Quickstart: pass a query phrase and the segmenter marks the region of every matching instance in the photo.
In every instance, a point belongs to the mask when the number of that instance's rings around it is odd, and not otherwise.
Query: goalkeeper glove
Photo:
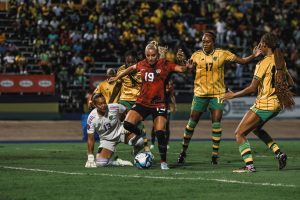
[[[88,154],[88,159],[85,165],[85,168],[96,168],[96,164],[95,159],[93,154]]]

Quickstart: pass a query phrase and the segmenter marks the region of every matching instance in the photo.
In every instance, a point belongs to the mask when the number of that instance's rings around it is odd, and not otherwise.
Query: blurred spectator
[[[37,35],[35,39],[33,41],[33,47],[34,53],[39,54],[41,50],[41,48],[42,50],[45,44],[44,41],[41,36],[42,35]]]
[[[16,55],[15,59],[15,63],[18,69],[18,72],[21,74],[27,74],[27,72],[25,68],[27,64],[27,60],[25,56],[21,53],[20,52]]]
[[[78,64],[83,64],[84,63],[79,53],[76,53],[71,59],[71,65],[74,67],[80,65]]]
[[[57,76],[59,91],[61,94],[65,94],[67,91],[67,84],[69,79],[69,75],[68,71],[66,67],[62,67],[60,71],[58,72]]]
[[[50,22],[50,27],[52,27],[52,29],[56,31],[57,29],[58,31],[58,28],[60,24],[60,23],[57,19],[56,17],[53,17]]]
[[[225,45],[225,40],[226,30],[226,26],[225,22],[221,19],[218,18],[216,21],[215,25],[217,34],[216,35],[217,37],[216,38],[217,42],[216,43],[222,47]]]
[[[4,33],[1,29],[0,31],[0,45],[4,44],[6,41],[6,36],[5,31]]]
[[[38,56],[38,65],[41,66],[41,67],[43,70],[45,74],[51,74],[52,70],[51,67],[52,69],[52,63],[50,62],[50,58],[49,51],[45,51],[41,52]]]
[[[48,35],[48,42],[47,42],[49,46],[53,44],[54,43],[59,40],[59,36],[58,35],[54,29],[51,29],[49,34]]]
[[[83,60],[87,69],[91,69],[89,68],[94,67],[94,60],[93,56],[89,53],[88,54],[84,56]]]
[[[85,69],[84,65],[80,63],[81,64],[78,64],[75,70],[75,73],[74,74],[76,78],[83,87],[84,89],[86,80],[85,73]]]
[[[78,54],[82,52],[83,51],[83,47],[81,42],[79,41],[75,41],[75,42],[72,47],[72,50],[73,52]]]
[[[62,5],[58,4],[54,4],[56,5],[53,5],[52,10],[57,19],[60,19],[62,15],[64,10],[63,9]]]
[[[4,63],[4,68],[1,70],[3,70],[2,73],[14,73],[16,72],[15,59],[15,55],[14,57],[13,53],[9,52],[7,52],[3,59]]]

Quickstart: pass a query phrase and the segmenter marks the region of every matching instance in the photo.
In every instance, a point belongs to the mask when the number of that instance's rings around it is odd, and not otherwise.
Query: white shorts
[[[100,143],[99,148],[104,148],[109,150],[113,152],[115,152],[117,144],[121,143],[125,143],[125,135],[129,132],[124,129],[124,131],[122,130],[121,129],[120,133],[119,137],[118,137],[113,140],[105,140],[100,138]],[[123,126],[122,127],[123,129]]]

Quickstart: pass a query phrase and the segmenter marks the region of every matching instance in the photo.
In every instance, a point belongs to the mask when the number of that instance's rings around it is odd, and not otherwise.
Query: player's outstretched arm
[[[245,64],[249,62],[260,55],[261,55],[261,51],[259,47],[260,46],[256,46],[253,50],[252,54],[250,56],[244,57],[242,58],[237,56],[234,61],[235,62],[239,63],[240,64]]]
[[[114,77],[112,77],[107,81],[110,83],[115,81],[129,74],[133,71],[136,70],[136,65],[136,64],[129,67],[120,74]]]
[[[250,94],[256,92],[259,84],[259,81],[258,80],[254,78],[249,86],[242,90],[234,93],[233,91],[229,90],[228,91],[224,96],[220,98],[221,102],[223,102],[225,100],[231,99],[244,96],[248,94]]]
[[[121,82],[117,82],[114,87],[114,88],[110,97],[109,103],[113,103],[115,99],[118,95],[121,89],[122,85],[122,83]]]
[[[190,58],[185,64],[186,65],[176,65],[175,67],[175,71],[178,72],[186,72],[188,70],[192,69],[194,65],[193,66],[193,62]]]
[[[94,155],[93,154],[95,140],[94,137],[94,133],[90,134],[88,134],[87,149],[88,147],[88,158],[85,165],[86,168],[96,168],[96,164]]]

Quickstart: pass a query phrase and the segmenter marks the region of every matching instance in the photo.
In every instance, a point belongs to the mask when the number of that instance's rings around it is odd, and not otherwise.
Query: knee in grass
[[[105,167],[109,165],[109,159],[105,158],[97,158],[96,161],[96,166],[99,167]]]

